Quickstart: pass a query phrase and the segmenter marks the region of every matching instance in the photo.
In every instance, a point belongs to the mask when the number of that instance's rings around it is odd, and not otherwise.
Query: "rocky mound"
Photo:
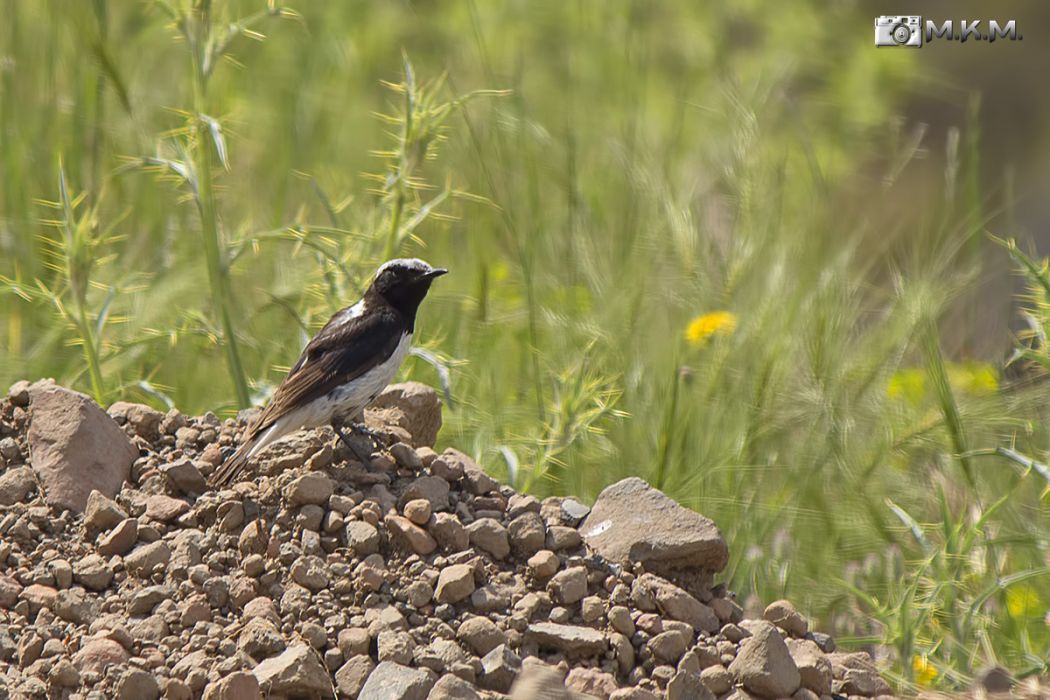
[[[762,619],[746,619],[730,593],[713,579],[726,563],[729,551],[716,525],[634,478],[606,488],[592,508],[572,498],[536,499],[499,484],[461,451],[432,449],[440,422],[440,403],[432,390],[417,384],[391,386],[369,413],[369,421],[390,444],[363,466],[325,430],[300,433],[264,452],[255,480],[213,493],[204,480],[237,441],[245,423],[119,402],[105,412],[86,397],[48,382],[20,382],[0,405],[0,697],[149,699],[358,698],[370,700],[586,698],[649,699],[875,697],[891,693],[866,654],[837,652],[831,637],[808,630],[807,619],[784,600],[768,605]]]

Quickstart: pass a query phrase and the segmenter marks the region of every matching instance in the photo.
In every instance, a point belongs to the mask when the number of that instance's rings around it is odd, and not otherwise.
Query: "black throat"
[[[431,280],[423,279],[412,283],[394,285],[381,294],[373,285],[368,288],[364,298],[366,307],[376,304],[385,304],[395,309],[404,320],[407,333],[414,333],[414,323],[419,306],[429,290]]]

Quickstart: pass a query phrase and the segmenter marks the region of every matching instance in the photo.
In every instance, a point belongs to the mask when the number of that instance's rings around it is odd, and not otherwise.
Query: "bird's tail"
[[[227,458],[208,478],[209,485],[216,488],[234,483],[244,470],[247,465],[249,456],[256,441],[255,439],[249,439],[244,441],[234,454]]]

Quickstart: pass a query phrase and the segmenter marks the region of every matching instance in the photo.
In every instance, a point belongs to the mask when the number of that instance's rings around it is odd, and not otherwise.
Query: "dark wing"
[[[266,429],[283,416],[303,405],[326,394],[334,388],[360,376],[389,358],[396,348],[406,330],[403,319],[392,307],[378,307],[350,319],[339,313],[313,338],[276,391],[271,401],[252,428],[251,433],[253,437]]]

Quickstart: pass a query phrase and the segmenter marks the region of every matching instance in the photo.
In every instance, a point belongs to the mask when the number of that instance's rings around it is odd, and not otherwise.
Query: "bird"
[[[231,484],[241,476],[249,462],[267,446],[300,429],[331,425],[340,439],[365,461],[342,429],[347,426],[354,432],[376,437],[363,424],[363,411],[383,390],[395,376],[410,350],[417,311],[435,279],[447,273],[448,269],[435,267],[417,258],[392,259],[380,266],[362,298],[354,304],[338,311],[306,346],[261,413],[250,425],[240,447],[214,471],[208,482],[213,488]]]

